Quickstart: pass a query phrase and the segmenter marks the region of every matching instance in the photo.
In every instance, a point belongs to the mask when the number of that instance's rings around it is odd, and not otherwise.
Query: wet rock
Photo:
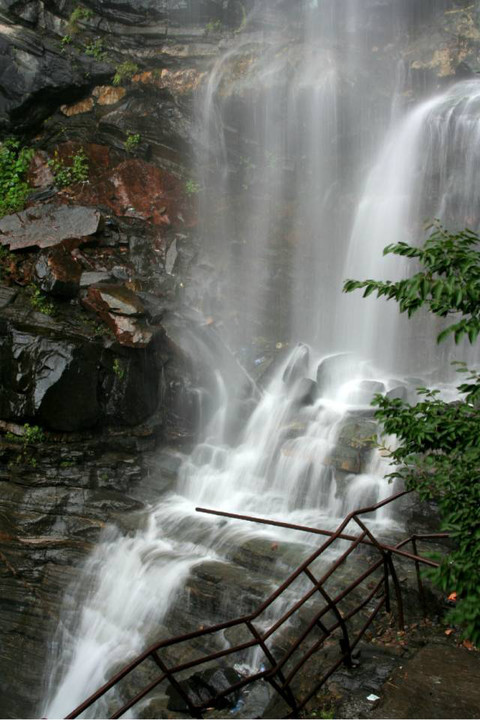
[[[317,384],[314,380],[307,378],[302,378],[294,390],[294,397],[297,404],[301,406],[306,406],[314,404],[318,396],[318,388]]]
[[[97,394],[98,375],[97,352],[87,344],[79,344],[65,340],[54,339],[12,329],[0,332],[0,417],[7,419],[24,419],[35,417],[44,425],[53,429],[72,431],[90,427],[96,423],[100,415]]]
[[[82,301],[85,307],[97,313],[106,324],[110,327],[118,341],[122,345],[139,348],[146,347],[152,340],[154,333],[140,317],[145,315],[145,309],[139,297],[132,291],[121,285],[101,284],[89,286],[86,297]]]
[[[33,247],[46,248],[57,245],[65,241],[74,240],[82,241],[93,240],[93,236],[102,228],[102,215],[96,208],[80,206],[59,206],[45,205],[38,207],[34,207],[13,215],[8,215],[0,220],[0,245],[8,247],[12,250],[19,250]]]
[[[232,707],[236,704],[239,696],[239,690],[220,698],[215,698],[215,694],[227,691],[232,686],[243,678],[232,668],[212,668],[195,673],[179,684],[182,689],[188,696],[191,702],[196,705],[208,702],[213,708],[222,709]],[[176,688],[169,686],[166,691],[169,700],[167,708],[182,712],[188,711],[188,705]]]
[[[370,380],[361,380],[358,384],[354,391],[350,394],[349,399],[353,404],[366,405],[370,404],[373,399],[375,394],[385,394],[385,385],[381,382]]]
[[[71,105],[62,105],[59,110],[67,117],[72,117],[80,114],[87,113],[92,111],[94,107],[94,102],[93,98],[88,98]]]
[[[375,447],[377,439],[378,426],[376,422],[367,419],[353,418],[349,418],[343,423],[337,440],[338,444],[361,450],[368,450]]]
[[[35,152],[31,161],[28,173],[28,181],[30,186],[40,189],[44,189],[53,185],[54,181],[54,175],[48,163],[49,158],[46,152],[40,150]]]
[[[122,216],[141,219],[166,228],[178,223],[183,224],[181,220],[184,200],[183,195],[183,187],[179,179],[168,172],[138,158],[132,158],[124,161],[95,178],[81,189],[77,196],[82,203],[89,204],[96,204],[108,207],[118,216]]]
[[[109,66],[85,55],[77,55],[74,63],[70,58],[53,49],[53,44],[47,40],[43,41],[40,34],[4,20],[0,25],[0,127],[4,130],[12,129],[18,132],[24,129],[37,125],[61,104],[79,99],[94,79],[101,83],[110,76],[111,70]],[[27,16],[33,19],[36,9],[30,5],[34,15],[29,14],[24,6]]]
[[[386,393],[386,397],[389,399],[399,399],[407,403],[409,398],[409,393],[408,388],[404,385],[398,385],[393,388]]]
[[[81,273],[80,282],[80,288],[88,288],[89,286],[107,282],[111,279],[111,274],[106,271],[87,271]]]
[[[45,292],[64,299],[74,298],[78,293],[80,285],[80,279],[82,271],[81,265],[72,258],[71,254],[63,245],[52,249],[40,255],[35,265],[35,273],[38,280],[40,288]]]
[[[106,106],[113,105],[120,101],[126,95],[126,89],[122,87],[108,86],[98,86],[94,89],[92,94],[99,106]]]
[[[12,288],[4,286],[0,286],[0,309],[5,307],[13,302],[17,294],[16,290]]]
[[[357,364],[354,357],[350,354],[346,353],[340,353],[338,354],[329,356],[323,359],[319,364],[316,377],[318,386],[319,395],[322,396],[330,391],[330,389],[335,388],[344,383],[352,377],[353,371],[357,369]]]
[[[84,304],[101,315],[107,313],[112,313],[135,317],[144,315],[145,311],[142,303],[136,294],[124,286],[111,284],[90,285]]]
[[[287,386],[290,386],[302,378],[308,373],[309,357],[309,348],[305,345],[299,343],[294,353],[283,374],[283,380]]]

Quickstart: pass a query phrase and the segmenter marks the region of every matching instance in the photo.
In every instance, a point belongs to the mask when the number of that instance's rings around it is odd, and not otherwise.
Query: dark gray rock
[[[0,219],[0,244],[8,247],[12,250],[20,250],[34,247],[45,248],[57,245],[65,241],[70,240],[91,238],[101,229],[103,220],[100,211],[92,207],[76,206],[64,206],[42,205]]]
[[[98,84],[110,78],[112,70],[109,66],[83,54],[76,58],[76,62],[53,49],[53,44],[44,44],[40,35],[19,25],[3,22],[0,26],[0,129],[19,131],[36,126],[62,104],[73,102],[81,98],[93,84]],[[30,22],[34,22],[36,11],[34,5],[20,9],[20,4],[12,4],[13,8],[18,7],[20,11],[19,17]]]
[[[74,298],[78,294],[80,283],[81,269],[81,265],[75,261],[70,252],[64,246],[59,246],[40,254],[35,266],[35,273],[38,280],[40,288],[46,293],[66,299]]]
[[[350,397],[351,402],[361,405],[369,405],[373,399],[375,394],[381,394],[385,393],[385,385],[381,382],[370,380],[362,380],[357,386],[355,390]]]
[[[0,286],[0,309],[5,307],[13,302],[18,292],[13,288],[8,287],[4,286]]]
[[[302,406],[313,405],[318,397],[318,387],[316,381],[308,378],[302,378],[298,383],[293,391],[294,393],[295,402]]]

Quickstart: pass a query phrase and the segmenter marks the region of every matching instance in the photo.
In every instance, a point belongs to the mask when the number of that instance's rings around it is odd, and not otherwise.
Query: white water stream
[[[196,505],[328,528],[335,527],[350,510],[387,496],[393,489],[384,478],[386,461],[375,451],[354,474],[340,472],[333,461],[343,427],[355,411],[364,411],[374,390],[401,392],[413,400],[415,381],[404,380],[406,374],[438,371],[439,357],[423,351],[433,340],[436,328],[423,317],[413,330],[404,327],[393,306],[340,296],[345,277],[401,278],[404,266],[382,259],[381,250],[388,243],[417,238],[423,218],[438,216],[451,226],[479,228],[476,205],[480,183],[480,81],[461,82],[420,103],[397,119],[398,95],[393,92],[372,134],[372,118],[354,88],[348,106],[359,106],[359,118],[339,107],[339,96],[348,97],[348,77],[365,50],[365,43],[358,48],[362,10],[358,2],[350,2],[351,14],[341,37],[351,37],[351,50],[340,62],[335,47],[340,25],[333,11],[328,23],[312,22],[325,2],[312,3],[301,45],[289,49],[287,41],[242,39],[215,63],[199,103],[200,180],[209,191],[199,202],[203,228],[218,256],[218,273],[229,287],[221,298],[234,317],[241,296],[242,314],[236,332],[243,343],[263,330],[271,317],[282,316],[284,335],[294,348],[278,367],[233,446],[226,444],[234,391],[218,367],[217,380],[219,406],[203,433],[203,440],[183,462],[175,490],[151,506],[145,527],[129,537],[111,530],[88,561],[77,586],[66,597],[67,617],[55,640],[49,693],[41,715],[51,718],[63,717],[151,641],[194,566],[208,560],[229,561],[232,549],[254,538],[278,538],[280,531],[197,514]],[[292,277],[283,286],[287,311],[272,306],[272,259],[286,224]],[[234,89],[242,100],[240,113],[252,152],[247,156],[231,127]],[[248,208],[240,227],[235,212],[215,209],[213,200],[233,199],[242,191]],[[358,122],[363,145],[347,152],[342,138],[347,124]],[[309,404],[298,402],[307,378],[318,379],[318,397]],[[347,181],[354,196],[350,211],[342,217],[341,187]],[[385,509],[370,520],[379,529],[393,526],[393,519]],[[282,540],[305,545],[313,540],[292,531],[281,531]],[[231,167],[243,157],[242,189]],[[355,154],[355,180],[349,180],[348,155]],[[370,170],[362,184],[357,180],[367,157]],[[299,338],[314,347],[294,346]],[[71,610],[78,596],[82,599],[76,613]],[[386,135],[389,117],[394,124]]]

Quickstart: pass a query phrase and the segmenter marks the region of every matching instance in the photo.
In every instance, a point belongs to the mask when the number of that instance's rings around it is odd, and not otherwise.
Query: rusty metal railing
[[[296,717],[341,664],[352,667],[354,650],[383,606],[388,613],[392,610],[391,582],[394,592],[398,625],[401,630],[404,626],[404,612],[401,588],[393,560],[395,555],[414,562],[420,598],[425,608],[425,598],[420,572],[420,565],[438,567],[437,563],[418,554],[416,541],[446,538],[448,533],[413,535],[394,546],[380,543],[359,517],[377,510],[405,495],[406,491],[397,493],[374,505],[351,512],[335,531],[331,531],[202,508],[196,508],[199,512],[321,535],[327,538],[254,612],[234,619],[155,643],[127,665],[66,717],[76,718],[147,660],[152,660],[160,671],[158,675],[112,714],[111,718],[119,718],[166,680],[175,691],[192,717],[201,719],[206,708],[217,707],[228,696],[232,696],[246,686],[264,679],[281,696],[291,711],[286,717]],[[230,685],[220,692],[215,692],[202,702],[197,702],[187,679],[180,680],[177,676],[202,665],[227,658],[237,653],[245,653],[254,648],[260,649],[268,665]],[[161,654],[168,649],[183,643],[199,640],[228,629],[241,626],[247,630],[249,640],[214,652],[205,652],[201,657],[169,667]],[[310,658],[323,647],[327,639],[339,634],[339,656],[302,698],[293,682]],[[327,582],[361,544],[377,552],[379,557],[357,577],[333,597],[326,587]],[[316,610],[288,648],[280,652],[268,646],[267,642],[308,602]],[[259,629],[255,624],[277,599],[284,595],[301,575],[308,579],[308,589],[265,629]],[[337,540],[348,541],[349,545],[328,567],[320,578],[316,577],[311,565]],[[379,580],[369,582],[368,591],[354,607],[345,612],[340,609],[339,605],[378,570],[382,573]],[[355,628],[352,621],[371,604],[373,603],[360,627]],[[361,532],[357,536],[343,531],[352,520],[357,524]],[[411,542],[413,553],[401,549]],[[320,633],[320,637],[313,638],[313,632]],[[314,641],[306,648],[306,640]],[[316,609],[318,599],[321,607]]]

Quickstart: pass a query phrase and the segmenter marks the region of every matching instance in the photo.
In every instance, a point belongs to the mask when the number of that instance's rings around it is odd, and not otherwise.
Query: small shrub
[[[218,20],[212,20],[206,24],[204,34],[207,36],[211,34],[217,34],[223,31],[223,25],[221,21],[222,20],[217,19]]]
[[[129,152],[133,151],[140,143],[141,141],[141,137],[139,133],[135,134],[129,133],[127,138],[124,144],[125,145],[125,149]]]
[[[12,270],[12,265],[16,259],[14,255],[5,247],[0,245],[0,279],[7,277],[11,274]]]
[[[72,43],[72,39],[71,35],[67,34],[62,37],[61,42],[62,49],[71,44]]]
[[[60,158],[56,150],[54,156],[48,163],[55,177],[56,184],[59,188],[63,188],[77,182],[85,182],[88,178],[89,167],[88,164],[88,159],[82,148],[76,154],[71,157],[71,165],[65,165],[64,160]]]
[[[106,54],[102,39],[98,38],[97,39],[85,45],[85,54],[94,58],[99,61],[105,58]]]
[[[28,183],[25,178],[33,155],[33,150],[28,148],[22,148],[19,141],[11,137],[0,144],[0,217],[19,211],[23,209],[30,190]]]
[[[188,179],[185,183],[185,193],[190,196],[195,195],[199,193],[201,189],[201,187],[199,183],[192,179]]]
[[[52,316],[55,312],[55,307],[41,291],[41,290],[33,284],[29,286],[30,300],[30,304],[33,309],[46,315]]]
[[[44,432],[40,426],[36,425],[32,426],[26,422],[23,427],[24,431],[23,435],[17,436],[10,432],[6,433],[6,440],[20,444],[21,444],[21,451],[14,460],[9,463],[10,466],[21,464],[28,464],[33,467],[37,467],[37,460],[31,454],[31,445],[35,445],[42,444],[46,440]]]
[[[73,34],[79,32],[79,24],[78,24],[80,20],[87,20],[93,18],[93,11],[82,6],[77,6],[73,11],[70,16],[69,20],[68,25],[69,32]]]
[[[119,359],[115,359],[113,363],[113,371],[117,377],[122,381],[125,376],[125,369]]]
[[[129,80],[138,72],[139,68],[136,64],[130,61],[126,61],[118,66],[117,66],[115,74],[113,80],[113,85],[117,86],[121,85],[124,81]]]

